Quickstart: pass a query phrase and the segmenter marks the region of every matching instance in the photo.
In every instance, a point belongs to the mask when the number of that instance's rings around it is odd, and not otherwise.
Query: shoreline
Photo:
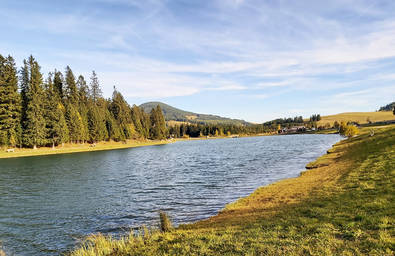
[[[91,144],[86,143],[84,144],[67,144],[63,147],[59,146],[55,148],[47,147],[41,147],[36,149],[24,148],[20,149],[15,147],[15,152],[7,152],[3,149],[0,153],[0,160],[5,159],[25,157],[29,157],[42,156],[62,154],[68,154],[89,152],[102,151],[114,150],[148,146],[163,145],[175,142],[167,140],[165,141],[131,140],[126,143],[120,142],[102,142],[96,143],[96,146],[92,147]]]
[[[286,254],[305,255],[307,251],[314,255],[331,254],[340,255],[358,251],[364,254],[391,254],[392,250],[390,235],[386,229],[391,209],[391,170],[395,163],[392,157],[394,151],[395,125],[390,125],[382,128],[377,126],[375,136],[370,136],[368,128],[362,129],[359,136],[339,141],[324,154],[306,165],[311,168],[300,172],[298,177],[285,179],[257,189],[249,195],[225,206],[217,215],[191,224],[183,224],[165,233],[155,230],[135,236],[130,235],[118,240],[100,234],[92,235],[87,238],[89,242],[72,251],[70,255],[94,255],[100,252],[117,252],[117,255],[138,255],[167,254],[188,255],[203,251],[210,256],[217,253],[234,255],[257,254],[282,255]],[[372,212],[371,207],[379,207],[380,211]],[[376,223],[385,229],[378,228],[370,223]],[[376,164],[379,158],[381,164]]]
[[[180,141],[208,140],[215,139],[230,139],[233,137],[224,136],[219,137],[213,137],[205,138],[207,137],[187,138],[178,138],[159,141],[151,140],[130,140],[126,143],[109,141],[111,142],[102,142],[96,143],[96,146],[92,147],[91,144],[86,143],[84,144],[70,144],[68,143],[63,146],[58,146],[54,148],[48,147],[41,147],[36,149],[26,148],[14,148],[15,152],[8,152],[3,148],[0,152],[0,160],[4,159],[26,157],[43,156],[50,155],[79,153],[99,151],[104,151],[148,146],[163,145],[173,143]],[[256,135],[241,135],[240,138],[245,137],[250,137],[271,136],[276,134],[258,134]]]
[[[267,133],[265,134],[241,135],[228,136],[208,137],[200,137],[178,138],[171,139],[159,141],[149,140],[129,140],[126,144],[122,142],[102,142],[96,143],[96,146],[92,147],[91,144],[86,143],[84,144],[72,144],[68,143],[63,146],[58,146],[54,148],[48,147],[41,147],[36,149],[26,148],[14,148],[15,152],[6,152],[6,149],[2,148],[0,150],[0,160],[5,159],[25,157],[44,156],[50,155],[65,154],[79,153],[99,151],[103,151],[123,149],[147,146],[163,145],[173,143],[180,141],[212,140],[215,139],[232,139],[250,137],[280,136],[289,135],[312,134],[333,134],[331,133],[297,133],[287,134]]]
[[[341,154],[345,152],[339,152],[338,148],[343,146],[343,142],[347,142],[347,139],[343,138],[326,150],[326,153],[307,163],[304,170],[301,170],[298,176],[294,177],[287,178],[276,181],[267,185],[261,186],[257,188],[250,194],[244,197],[240,198],[235,201],[225,205],[225,207],[219,211],[218,211],[216,215],[191,223],[180,224],[179,226],[181,229],[200,228],[204,226],[208,223],[212,223],[220,220],[223,215],[229,213],[234,215],[235,209],[242,207],[241,205],[250,205],[250,199],[260,194],[261,191],[274,189],[279,192],[284,190],[286,186],[288,186],[295,181],[298,182],[302,176],[307,175],[315,171],[320,168],[329,166],[336,157],[340,157],[340,153]],[[273,136],[278,136],[301,135],[306,134],[310,135],[314,134],[325,135],[339,134],[337,133],[319,133],[306,133],[284,134],[273,134]]]

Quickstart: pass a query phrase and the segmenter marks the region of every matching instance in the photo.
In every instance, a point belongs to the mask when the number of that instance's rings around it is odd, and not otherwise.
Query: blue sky
[[[114,85],[124,94],[130,104],[138,104],[148,101],[159,100],[179,108],[200,113],[209,113],[256,122],[297,115],[308,116],[317,112],[322,115],[354,111],[373,111],[395,99],[395,1],[351,0],[318,1],[230,0],[177,0],[108,0],[48,1],[2,0],[0,8],[0,54],[5,55],[10,54],[15,57],[19,67],[25,57],[34,54],[45,74],[54,69],[63,70],[69,64],[75,74],[82,74],[88,78],[92,69],[97,72],[106,98],[110,96]]]

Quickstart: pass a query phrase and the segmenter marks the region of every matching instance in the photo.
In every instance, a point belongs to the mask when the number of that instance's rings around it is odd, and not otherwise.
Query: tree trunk
[[[37,146],[35,144],[33,147],[33,150],[36,150],[37,148]]]

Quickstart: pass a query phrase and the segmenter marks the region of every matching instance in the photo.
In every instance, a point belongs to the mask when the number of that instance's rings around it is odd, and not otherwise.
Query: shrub
[[[346,134],[344,134],[348,137],[352,137],[358,134],[359,132],[358,128],[352,125],[350,127],[349,125],[346,131]]]
[[[173,229],[172,224],[168,216],[165,212],[161,211],[159,214],[160,218],[160,228],[162,232],[167,232],[172,230]]]

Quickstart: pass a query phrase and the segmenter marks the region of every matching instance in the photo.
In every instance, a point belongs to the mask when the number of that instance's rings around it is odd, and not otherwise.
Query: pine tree
[[[23,97],[24,103],[22,104],[24,113],[23,116],[23,140],[25,145],[35,148],[45,143],[45,132],[44,107],[44,95],[42,74],[40,72],[40,67],[35,59],[31,55],[28,60],[24,60],[24,65],[21,72]]]
[[[5,145],[14,146],[18,144],[20,133],[20,124],[19,126],[20,121],[21,101],[20,96],[18,92],[18,83],[17,72],[14,59],[10,56],[6,58],[0,55],[0,145]]]

